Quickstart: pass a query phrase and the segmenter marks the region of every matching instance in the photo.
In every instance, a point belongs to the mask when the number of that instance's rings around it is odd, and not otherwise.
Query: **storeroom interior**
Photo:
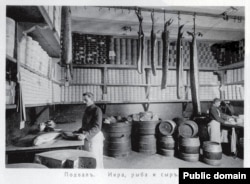
[[[121,168],[128,169],[175,169],[181,167],[243,167],[244,154],[244,67],[245,41],[244,37],[245,11],[244,7],[215,6],[173,7],[79,6],[6,6],[6,148],[6,167],[96,168],[99,162],[95,155],[86,151],[84,143],[74,132],[81,128],[83,116],[87,107],[83,100],[83,93],[90,92],[93,96],[94,103],[102,112],[102,132],[104,136],[103,147],[103,163],[105,169]],[[209,127],[211,120],[211,108],[216,97],[233,109],[220,126],[221,143],[212,142]],[[68,160],[55,161],[53,151],[61,152]],[[69,160],[75,153],[66,150],[76,151],[82,156]],[[51,158],[43,155],[51,151]],[[219,108],[225,115],[222,104]],[[41,130],[41,124],[45,125],[45,129]]]

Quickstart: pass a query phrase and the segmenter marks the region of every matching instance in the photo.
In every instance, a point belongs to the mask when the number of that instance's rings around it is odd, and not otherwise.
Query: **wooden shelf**
[[[51,80],[49,77],[37,71],[36,71],[30,67],[22,63],[20,63],[21,67],[22,67],[35,74],[40,76],[41,77],[45,78],[46,79]]]
[[[39,44],[47,53],[50,57],[56,57],[56,58],[60,57],[60,42],[59,37],[48,25],[40,26],[42,25],[37,25],[26,23],[21,23],[22,26],[25,26],[22,24],[26,24],[25,27],[29,27],[29,29],[25,31],[28,35],[32,37],[35,41],[39,42]]]
[[[99,83],[70,83],[69,86],[102,86],[105,84]],[[64,84],[61,84],[62,87]]]
[[[244,99],[224,99],[222,100],[229,101],[240,102],[244,102]]]
[[[227,70],[240,68],[244,67],[244,61],[239,62],[228,65],[224,66],[218,68],[218,70]]]
[[[28,27],[29,28],[28,33],[34,40],[38,41],[42,48],[47,52],[49,56],[54,57],[60,57],[60,40],[59,35],[55,30],[55,28],[50,19],[50,18],[44,7],[45,6],[7,6],[7,17],[9,17],[13,19],[20,24],[24,25],[26,31]]]
[[[25,104],[25,107],[35,107],[46,106],[53,105],[53,103],[40,103],[38,104]]]
[[[107,84],[107,86],[118,86],[131,87],[146,87],[150,85],[147,84]]]
[[[17,60],[14,58],[6,54],[6,60],[9,61],[14,62],[12,63],[17,63]]]
[[[236,82],[227,83],[224,85],[244,85],[244,81],[240,81]]]
[[[123,65],[107,64],[92,64],[94,65],[88,64],[73,64],[73,68],[101,68],[118,69],[135,69],[136,71],[137,67],[136,65]],[[202,71],[215,71],[219,69],[216,67],[199,67],[199,70]],[[176,66],[169,66],[169,70],[176,70]],[[149,69],[150,71],[151,67],[149,66],[145,66],[144,69]],[[157,70],[161,70],[163,68],[161,67],[156,67]],[[189,70],[189,67],[184,67],[184,70]],[[61,65],[64,66],[66,65]]]
[[[15,109],[17,107],[16,104],[6,104],[6,109]]]

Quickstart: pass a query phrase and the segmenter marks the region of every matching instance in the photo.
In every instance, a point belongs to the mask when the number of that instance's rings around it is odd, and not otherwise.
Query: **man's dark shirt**
[[[94,104],[91,105],[86,107],[82,120],[82,130],[86,132],[86,139],[89,140],[94,137],[97,133],[101,131],[102,125],[102,113],[101,109]]]

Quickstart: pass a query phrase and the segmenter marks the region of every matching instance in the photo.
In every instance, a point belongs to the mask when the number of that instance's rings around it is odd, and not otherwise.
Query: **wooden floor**
[[[211,167],[215,167],[215,166],[211,166],[202,162],[203,161],[193,162],[188,162],[175,157],[168,157],[162,156],[158,154],[152,155],[144,155],[140,153],[136,152],[131,152],[131,153],[128,157],[124,158],[114,158],[105,156],[104,159],[104,167],[108,169],[113,169],[117,168],[124,169],[177,169],[181,167]],[[216,166],[217,167],[232,167],[236,168],[239,167],[243,167],[243,160],[237,157],[235,158],[223,154],[222,163],[220,166]]]

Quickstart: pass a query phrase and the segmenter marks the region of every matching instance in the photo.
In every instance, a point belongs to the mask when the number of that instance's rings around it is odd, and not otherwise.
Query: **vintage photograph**
[[[6,5],[6,60],[5,79],[6,89],[5,130],[5,168],[88,169],[177,169],[183,167],[230,167],[239,168],[244,166],[244,83],[245,43],[245,6],[110,6]]]

